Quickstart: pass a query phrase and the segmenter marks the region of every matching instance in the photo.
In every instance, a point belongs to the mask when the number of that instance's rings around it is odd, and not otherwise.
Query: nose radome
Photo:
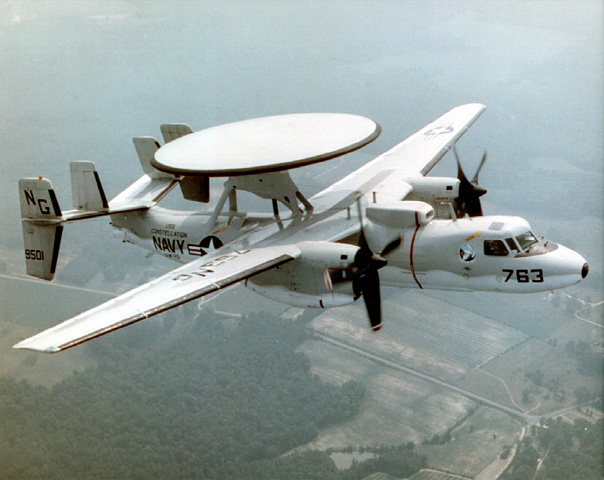
[[[585,279],[589,272],[589,268],[585,258],[577,252],[573,250],[558,244],[558,248],[552,252],[554,254],[555,262],[557,265],[554,269],[557,275],[568,276],[574,278],[572,285],[573,284]]]

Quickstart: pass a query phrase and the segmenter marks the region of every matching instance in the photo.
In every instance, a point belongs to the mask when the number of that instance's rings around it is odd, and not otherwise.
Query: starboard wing
[[[410,177],[426,175],[455,144],[486,109],[485,105],[475,103],[458,106],[452,109],[402,142],[317,195],[310,200],[315,206],[322,204],[322,200],[334,197],[334,192],[351,192],[355,191],[364,194],[375,192],[378,196],[387,195],[392,201],[401,200],[412,191],[412,187],[404,181]]]
[[[278,246],[239,251],[233,250],[226,252],[219,251],[212,255],[187,264],[173,271],[32,337],[24,340],[13,347],[47,353],[55,353],[160,313],[206,295],[294,259],[300,255],[300,250],[294,245]]]

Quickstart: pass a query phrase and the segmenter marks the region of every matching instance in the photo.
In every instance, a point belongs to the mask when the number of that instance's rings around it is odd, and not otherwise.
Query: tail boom
[[[64,223],[126,212],[148,209],[153,206],[178,184],[179,179],[171,175],[145,175],[108,203],[95,166],[93,162],[73,162],[70,167],[71,171],[72,197],[75,209],[62,212],[51,181],[43,177],[33,178],[24,178],[19,181],[19,190],[26,268],[26,274],[46,280],[54,280]]]

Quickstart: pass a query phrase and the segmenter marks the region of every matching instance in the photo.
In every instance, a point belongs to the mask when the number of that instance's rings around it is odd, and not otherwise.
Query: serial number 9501
[[[29,260],[44,260],[44,253],[42,250],[26,249],[25,250],[25,258]]]

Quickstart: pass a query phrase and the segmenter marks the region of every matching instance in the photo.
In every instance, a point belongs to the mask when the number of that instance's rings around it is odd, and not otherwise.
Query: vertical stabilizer
[[[50,220],[62,218],[62,214],[51,181],[42,177],[37,178],[26,178],[19,180],[21,218]]]
[[[19,180],[19,190],[23,233],[25,250],[26,272],[32,276],[47,280],[52,280],[56,269],[62,233],[62,214],[51,183],[48,179],[41,178],[27,178]]]
[[[155,153],[160,147],[160,146],[156,139],[152,137],[135,137],[133,140],[141,165],[145,174],[152,176],[157,176],[161,173],[150,165],[153,158]]]
[[[107,200],[94,163],[87,161],[71,162],[70,165],[73,206],[76,210],[91,211],[107,210],[108,206]]]
[[[168,143],[179,138],[189,134],[193,133],[191,127],[186,124],[164,124],[160,126],[160,127],[165,143]]]

